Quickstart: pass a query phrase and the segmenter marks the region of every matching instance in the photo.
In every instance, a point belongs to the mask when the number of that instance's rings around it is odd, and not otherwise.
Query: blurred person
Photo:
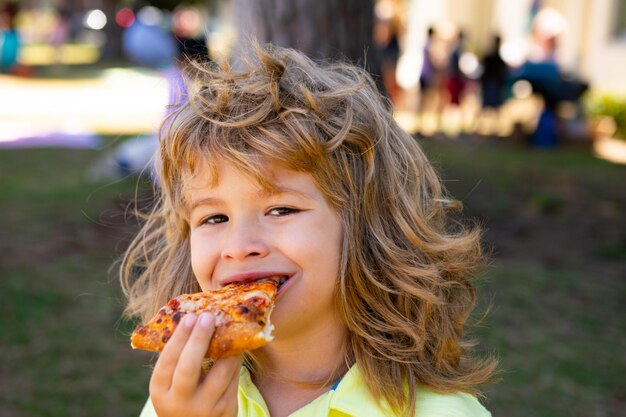
[[[559,104],[566,101],[577,103],[583,94],[588,88],[588,84],[576,75],[564,74],[557,60],[559,37],[565,27],[555,23],[565,24],[563,19],[558,12],[552,9],[547,9],[539,12],[533,25],[531,53],[522,66],[513,73],[511,81],[526,80],[531,84],[534,93],[540,96],[543,100],[544,105],[535,130],[530,139],[531,146],[542,148],[555,148],[559,143],[560,136],[559,132],[561,123],[557,111]]]
[[[481,89],[481,104],[484,109],[499,109],[504,100],[504,89],[509,72],[508,66],[500,54],[501,42],[501,37],[497,35],[493,37],[492,45],[481,61],[483,71],[480,77]]]
[[[423,133],[429,134],[438,128],[444,102],[443,98],[444,88],[444,80],[447,60],[448,58],[442,40],[438,38],[436,31],[434,26],[429,26],[427,33],[427,37],[424,45],[422,49],[422,65],[419,79],[420,93],[420,97],[418,111]]]
[[[448,211],[460,205],[446,195],[440,179],[414,139],[397,125],[366,70],[343,63],[315,63],[299,51],[274,47],[258,48],[235,73],[229,66],[198,65],[188,73],[189,99],[166,123],[162,133],[158,174],[161,183],[155,207],[128,249],[121,266],[121,283],[130,303],[125,312],[149,320],[166,301],[184,292],[215,290],[236,282],[282,277],[272,319],[275,326],[274,341],[250,353],[216,360],[203,372],[203,361],[219,321],[210,313],[184,315],[159,356],[150,380],[150,396],[141,416],[241,416],[362,417],[421,416],[490,417],[490,413],[475,398],[476,387],[488,382],[496,364],[470,356],[471,344],[464,341],[463,330],[475,304],[476,290],[472,277],[481,260],[480,231],[458,227]]]
[[[400,30],[400,24],[397,18],[391,17],[384,19],[379,19],[376,24],[375,29],[375,41],[377,45],[381,50],[382,54],[382,60],[381,64],[383,84],[386,92],[392,103],[397,104],[400,97],[400,88],[396,79],[396,72],[397,64],[400,54],[400,46],[399,42]]]
[[[448,93],[448,102],[455,107],[460,106],[463,94],[466,86],[467,80],[460,66],[460,61],[464,48],[465,35],[463,31],[459,30],[453,44],[449,57],[446,75],[446,82],[445,86]]]
[[[422,49],[422,64],[421,71],[419,79],[420,86],[423,91],[429,88],[432,83],[432,79],[434,70],[431,55],[431,48],[435,34],[435,30],[432,26],[428,28],[427,37],[424,45]]]
[[[433,59],[432,49],[435,36],[435,28],[431,26],[428,28],[426,41],[422,49],[422,65],[419,80],[420,89],[422,98],[421,103],[425,103],[427,94],[436,86],[436,78],[437,76]]]
[[[476,121],[477,130],[491,134],[497,130],[498,116],[500,108],[504,102],[506,81],[509,75],[509,70],[508,66],[501,56],[500,51],[502,41],[500,35],[494,35],[491,46],[481,61],[483,71],[480,77],[481,91],[481,109]]]
[[[539,47],[533,49],[529,58],[517,72],[516,77],[530,82],[533,88],[533,92],[543,97],[543,108],[540,114],[535,130],[532,134],[530,140],[531,146],[539,148],[555,148],[558,144],[558,131],[557,104],[562,101],[561,80],[561,71],[556,59],[556,49],[557,41],[556,36],[550,36],[550,39],[542,39],[536,36],[535,45]]]
[[[0,11],[0,72],[7,73],[12,73],[17,71],[17,61],[21,47],[21,38],[16,26],[16,17],[20,11],[18,2],[9,2],[1,6]]]

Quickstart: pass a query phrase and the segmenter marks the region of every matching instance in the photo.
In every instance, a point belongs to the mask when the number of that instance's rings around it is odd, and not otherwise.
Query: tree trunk
[[[237,20],[238,39],[235,52],[244,47],[250,40],[255,39],[262,43],[270,42],[275,45],[297,49],[316,59],[335,58],[347,59],[358,65],[364,66],[374,75],[380,75],[380,57],[372,41],[374,17],[374,0],[234,0],[234,13]]]

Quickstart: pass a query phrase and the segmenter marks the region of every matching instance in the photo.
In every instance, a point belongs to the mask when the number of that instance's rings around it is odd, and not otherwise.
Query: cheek
[[[342,250],[343,230],[340,221],[334,217],[331,221],[327,218],[311,226],[306,233],[302,233],[298,242],[302,259],[307,259],[310,265],[330,279],[334,280],[338,277],[341,254]]]
[[[214,251],[210,245],[206,244],[206,240],[202,238],[200,233],[192,233],[190,239],[191,266],[194,274],[202,290],[207,290],[211,288],[211,278],[215,263],[215,257],[211,255]]]

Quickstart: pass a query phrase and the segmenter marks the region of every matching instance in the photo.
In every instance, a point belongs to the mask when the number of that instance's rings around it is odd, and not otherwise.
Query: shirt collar
[[[383,415],[393,415],[384,401],[381,405],[375,400],[367,388],[358,367],[354,364],[344,376],[337,386],[335,390],[331,390],[323,394],[311,403],[303,407],[302,411],[312,405],[318,413],[310,415],[320,416],[319,412],[323,409],[327,416],[331,409],[339,411],[350,416],[367,417],[379,417]],[[252,381],[249,371],[243,366],[240,375],[239,393],[247,406],[254,409],[259,415],[268,416],[266,404],[260,393]],[[300,415],[298,410],[293,415]],[[309,415],[308,412],[301,415]]]
[[[382,415],[394,415],[384,401],[379,404],[373,396],[367,387],[360,371],[356,365],[353,365],[348,371],[338,385],[335,391],[330,393],[331,397],[329,404],[329,408],[345,413],[352,416],[365,417],[379,417]]]

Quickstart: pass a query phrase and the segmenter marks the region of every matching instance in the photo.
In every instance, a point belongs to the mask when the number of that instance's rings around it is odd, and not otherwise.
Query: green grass
[[[583,153],[567,151],[540,152],[502,147],[472,147],[461,143],[423,142],[426,152],[441,171],[448,189],[465,204],[467,215],[483,224],[487,244],[493,248],[494,259],[480,284],[480,312],[491,304],[491,313],[472,333],[481,340],[481,351],[499,355],[502,382],[487,389],[487,406],[495,416],[583,416],[614,417],[622,415],[626,405],[625,385],[626,320],[623,313],[626,296],[624,245],[625,241],[626,167],[611,165]],[[130,350],[127,338],[132,325],[121,319],[123,300],[111,265],[136,226],[124,221],[129,199],[135,194],[135,181],[130,179],[103,184],[86,182],[83,172],[103,151],[36,149],[0,151],[0,270],[0,333],[2,337],[0,416],[80,416],[137,415],[147,396],[150,354]]]
[[[492,312],[483,326],[478,331],[487,349],[499,353],[501,360],[502,383],[489,389],[490,408],[499,415],[568,416],[608,415],[617,416],[621,412],[617,405],[624,400],[622,393],[626,387],[622,379],[626,364],[624,355],[626,323],[619,316],[626,287],[623,283],[616,283],[616,288],[591,281],[585,272],[570,270],[553,271],[528,259],[524,263],[498,260],[486,276],[485,292],[492,294]]]
[[[146,356],[130,350],[127,336],[128,328],[120,319],[123,303],[117,282],[108,271],[116,255],[117,241],[129,235],[129,227],[123,224],[127,202],[135,191],[135,181],[127,180],[104,184],[92,184],[84,180],[84,171],[100,152],[89,150],[33,150],[0,150],[0,193],[4,196],[1,211],[0,264],[3,270],[0,285],[0,333],[2,337],[2,360],[0,366],[3,382],[0,386],[0,415],[22,416],[101,415],[136,415],[146,397],[149,371],[146,367]]]
[[[626,406],[626,384],[623,379],[626,368],[626,319],[623,306],[626,299],[624,244],[626,240],[626,221],[622,213],[626,210],[626,167],[609,164],[582,152],[567,150],[546,152],[500,147],[473,147],[458,143],[422,141],[426,151],[440,169],[449,191],[464,203],[466,215],[478,220],[485,230],[487,245],[491,247],[495,256],[481,284],[481,312],[491,306],[490,314],[474,332],[482,342],[483,352],[493,352],[500,357],[502,382],[487,390],[488,406],[495,416],[621,416]]]

